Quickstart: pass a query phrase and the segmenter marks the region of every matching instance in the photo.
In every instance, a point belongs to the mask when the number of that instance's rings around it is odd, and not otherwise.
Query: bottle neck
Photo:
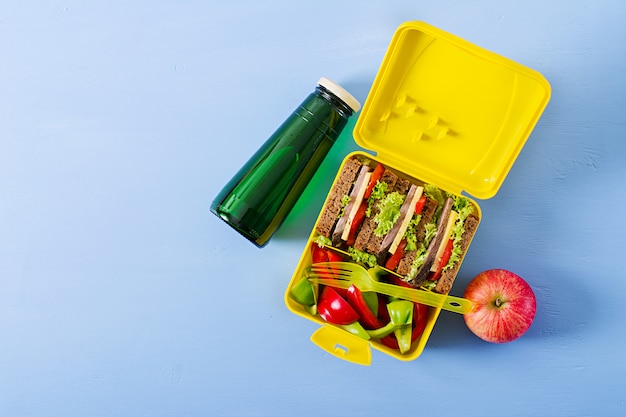
[[[320,85],[316,86],[316,92],[318,93],[325,99],[333,104],[341,114],[343,116],[347,118],[351,116],[353,112],[352,108],[347,105],[344,101],[339,98],[330,91],[324,87]]]

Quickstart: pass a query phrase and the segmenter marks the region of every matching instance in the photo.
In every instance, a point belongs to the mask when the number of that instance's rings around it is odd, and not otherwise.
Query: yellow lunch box
[[[356,144],[376,154],[358,151],[346,156],[344,162],[355,156],[371,159],[382,164],[403,176],[421,183],[430,183],[451,194],[487,199],[496,194],[550,99],[551,87],[545,78],[538,72],[423,22],[413,21],[400,25],[392,39],[354,128],[353,134]],[[422,353],[442,308],[430,308],[426,328],[407,353],[403,354],[374,340],[365,340],[323,320],[319,315],[313,315],[289,296],[291,289],[311,264],[311,246],[318,235],[314,227],[285,294],[285,301],[289,311],[321,325],[310,339],[331,354],[345,360],[364,365],[371,364],[372,348],[404,361],[414,360]],[[478,210],[477,217],[481,216],[479,205],[472,199]]]

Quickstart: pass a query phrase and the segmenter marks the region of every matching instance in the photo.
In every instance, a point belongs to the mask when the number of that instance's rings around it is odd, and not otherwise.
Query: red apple
[[[526,281],[514,273],[503,269],[492,269],[483,272],[476,276],[468,285],[463,296],[473,302],[474,306],[470,313],[464,315],[465,323],[474,334],[483,340],[494,343],[504,343],[512,341],[522,336],[530,327],[534,319],[536,311],[536,299],[533,291]]]

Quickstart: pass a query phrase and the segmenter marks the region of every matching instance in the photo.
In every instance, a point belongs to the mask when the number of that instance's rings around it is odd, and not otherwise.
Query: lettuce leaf
[[[331,239],[320,234],[313,239],[313,242],[317,244],[322,248],[326,246],[332,246],[332,242]]]
[[[410,222],[405,233],[403,237],[407,242],[405,249],[405,251],[413,251],[417,249],[417,231],[416,229],[421,219],[421,214],[417,214],[419,215],[414,215]]]
[[[464,232],[464,223],[466,218],[474,212],[474,207],[471,203],[468,198],[460,196],[450,196],[454,199],[453,208],[458,214],[458,218],[452,230],[453,247],[449,262],[444,266],[443,271],[447,270],[451,268],[460,260],[462,253],[461,246],[462,240],[462,236]]]
[[[378,237],[385,236],[392,228],[400,216],[400,210],[405,198],[405,197],[397,192],[392,192],[385,196],[378,204],[379,212],[375,215],[374,220],[377,224],[374,234]]]
[[[424,184],[424,194],[428,197],[434,200],[438,203],[439,206],[443,206],[445,202],[445,198],[444,194],[439,188],[432,184]]]
[[[338,219],[342,217],[343,217],[345,209],[345,208],[349,203],[351,199],[349,195],[344,195],[341,200],[342,207],[337,217]]]
[[[376,185],[375,185],[369,198],[368,199],[368,206],[366,210],[366,217],[371,217],[371,211],[373,207],[375,202],[385,197],[388,189],[388,183],[384,182],[377,181]]]
[[[348,252],[351,257],[355,262],[363,264],[373,268],[377,265],[377,261],[375,256],[359,250],[352,247],[348,247]]]

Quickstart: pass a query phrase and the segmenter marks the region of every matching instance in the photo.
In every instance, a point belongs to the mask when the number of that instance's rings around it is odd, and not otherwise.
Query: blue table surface
[[[410,416],[626,416],[626,318],[624,258],[626,243],[626,84],[626,3],[619,1],[527,1],[351,2],[51,1],[26,1],[0,3],[0,416]],[[405,363],[374,350],[371,367],[350,364],[326,353],[308,340],[319,325],[290,313],[282,298],[339,163],[349,151],[358,149],[347,127],[299,204],[266,248],[256,248],[209,213],[209,205],[222,186],[313,88],[320,76],[331,77],[364,101],[396,27],[409,20],[422,20],[541,72],[552,85],[552,99],[495,198],[480,201],[484,219],[451,293],[460,296],[470,279],[482,270],[499,267],[515,271],[531,284],[539,301],[536,319],[528,333],[515,342],[499,346],[483,342],[470,333],[460,315],[443,312],[421,357]]]

